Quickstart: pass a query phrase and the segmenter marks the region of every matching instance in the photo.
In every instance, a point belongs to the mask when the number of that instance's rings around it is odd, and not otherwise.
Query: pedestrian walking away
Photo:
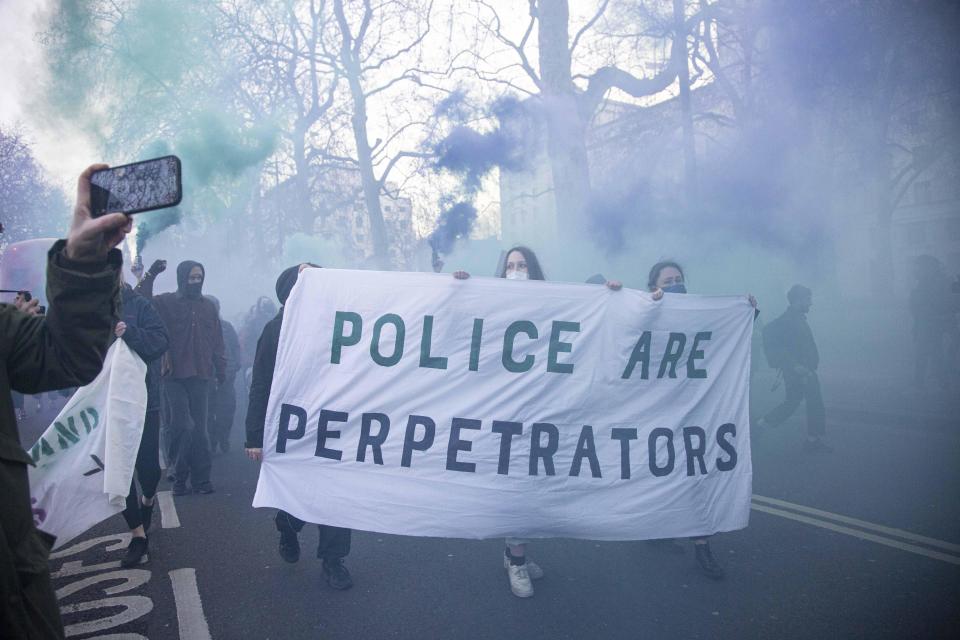
[[[783,314],[765,326],[763,332],[764,351],[769,365],[779,370],[783,377],[786,393],[782,403],[756,422],[757,431],[778,427],[793,414],[802,402],[806,402],[807,435],[803,450],[813,453],[829,453],[833,449],[824,440],[826,433],[825,410],[817,370],[819,363],[819,354],[813,334],[806,317],[812,305],[812,290],[798,283],[790,289],[787,295],[789,305]]]

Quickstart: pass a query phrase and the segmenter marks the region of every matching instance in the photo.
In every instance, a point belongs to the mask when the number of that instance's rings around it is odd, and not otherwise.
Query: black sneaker
[[[281,532],[278,551],[282,559],[289,563],[295,563],[299,560],[300,554],[300,547],[297,535],[294,533]]]
[[[120,563],[121,567],[128,568],[136,566],[140,564],[147,552],[148,545],[147,538],[143,537],[133,537],[127,549],[126,554]]]
[[[183,485],[175,484],[172,489],[172,495],[177,496],[181,496],[188,495],[192,492],[185,484]]]
[[[149,505],[144,504],[141,499],[140,508],[141,522],[145,533],[148,531],[151,525],[153,509],[156,502],[156,497],[154,497],[154,502]]]
[[[705,544],[694,544],[695,554],[696,560],[700,569],[703,574],[712,579],[717,580],[723,579],[725,575],[725,571],[717,562],[713,556],[709,543]]]
[[[196,493],[203,494],[211,494],[215,492],[215,491],[211,483],[206,483],[195,488]]]
[[[353,582],[350,573],[344,565],[342,559],[337,559],[333,560],[323,560],[323,574],[327,582],[333,589],[340,590],[345,590],[349,589],[353,586]]]

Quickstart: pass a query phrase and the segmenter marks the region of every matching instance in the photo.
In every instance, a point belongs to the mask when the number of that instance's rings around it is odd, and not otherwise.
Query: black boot
[[[289,563],[295,563],[299,560],[300,554],[300,547],[297,534],[293,532],[282,531],[280,537],[278,549],[280,555],[283,560]]]
[[[120,563],[121,567],[128,568],[139,565],[146,554],[147,554],[148,542],[146,537],[133,537],[127,549],[126,554]]]
[[[345,590],[349,589],[353,586],[353,582],[350,573],[344,565],[342,559],[337,558],[330,560],[323,560],[323,574],[327,582],[333,589],[340,590]]]
[[[699,567],[702,573],[712,579],[719,580],[724,578],[725,572],[713,556],[709,543],[702,544],[694,544],[695,556]]]

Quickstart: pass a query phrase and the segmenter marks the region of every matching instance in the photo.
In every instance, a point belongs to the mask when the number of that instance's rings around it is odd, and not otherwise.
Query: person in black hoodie
[[[278,349],[284,309],[282,305],[279,312],[264,328],[257,344],[246,421],[246,452],[249,458],[256,461],[262,461],[264,426]],[[323,562],[323,574],[330,587],[343,591],[353,586],[352,579],[342,560],[349,554],[351,539],[351,529],[318,524],[319,536],[317,555]],[[300,553],[298,534],[305,522],[281,510],[276,514],[275,523],[280,534],[279,553],[286,562],[294,563],[298,561]],[[281,304],[285,303],[299,275],[306,268],[319,266],[311,264],[301,264],[290,267],[282,272],[276,283],[276,293]]]
[[[201,295],[206,272],[200,262],[184,261],[177,268],[178,291],[154,296],[153,301],[169,333],[170,345],[164,360],[163,388],[169,405],[169,423],[166,428],[171,436],[170,450],[175,454],[173,495],[184,495],[190,492],[187,486],[188,479],[197,493],[208,494],[214,491],[210,478],[212,463],[206,434],[207,427],[209,386],[215,381],[222,385],[226,378],[225,349],[219,315],[213,303]]]
[[[156,492],[161,474],[159,459],[160,399],[160,358],[168,349],[169,337],[165,326],[151,301],[136,293],[129,284],[123,283],[121,291],[123,318],[115,327],[115,335],[122,340],[147,363],[146,384],[148,397],[144,426],[136,461],[136,478],[132,480],[123,515],[132,535],[126,555],[121,561],[121,567],[131,567],[140,563],[147,550],[147,532],[150,526]],[[139,481],[142,497],[138,496],[136,481]]]
[[[240,369],[242,356],[238,334],[232,324],[220,317],[225,349],[226,365],[226,382],[210,387],[208,429],[211,451],[216,451],[218,446],[222,452],[228,452],[230,448],[229,436],[235,419],[237,398],[235,386],[237,373]],[[215,296],[205,295],[213,303],[220,314],[220,302]]]

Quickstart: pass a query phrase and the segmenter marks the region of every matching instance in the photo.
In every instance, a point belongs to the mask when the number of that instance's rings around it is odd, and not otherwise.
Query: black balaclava
[[[292,290],[298,278],[301,264],[297,264],[286,269],[279,276],[276,283],[276,293],[281,305],[284,305]],[[307,263],[310,267],[319,268],[319,266],[312,263]]]
[[[201,263],[189,260],[180,263],[177,268],[177,274],[178,292],[185,297],[195,299],[200,298],[202,290],[203,282],[196,284],[188,284],[189,275],[193,268],[199,266],[203,273],[203,277],[205,281],[205,269]]]

